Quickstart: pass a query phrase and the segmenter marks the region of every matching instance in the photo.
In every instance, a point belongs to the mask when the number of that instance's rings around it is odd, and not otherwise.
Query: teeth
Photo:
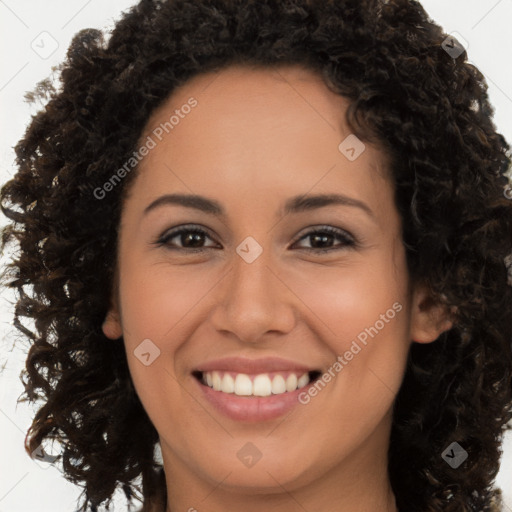
[[[212,386],[214,390],[219,391],[221,390],[221,378],[219,373],[217,372],[213,372],[212,377]]]
[[[297,385],[298,388],[302,388],[303,387],[309,383],[309,375],[306,373],[307,374],[303,374],[298,380]]]
[[[248,374],[239,373],[233,378],[232,374],[228,372],[222,372],[214,371],[212,372],[203,372],[203,383],[217,391],[240,396],[258,396],[265,397],[294,391],[307,385],[310,381],[309,374],[305,373],[299,376],[291,372],[286,378],[282,375],[276,374],[272,377],[268,374],[263,374],[255,375],[252,380]]]
[[[268,375],[263,375],[263,374],[255,377],[253,385],[253,394],[256,396],[270,396],[272,393],[272,382]]]
[[[221,391],[225,393],[233,393],[235,390],[235,382],[231,375],[227,372],[224,376],[222,380],[221,387]]]
[[[251,380],[248,375],[244,374],[237,374],[234,384],[234,394],[241,396],[247,396],[252,394],[252,384]]]
[[[294,374],[290,374],[287,379],[286,382],[286,391],[290,392],[293,391],[297,389],[297,382],[298,380],[296,375]]]
[[[272,394],[281,394],[285,392],[286,392],[286,383],[284,378],[280,375],[276,375],[272,381],[271,390]]]

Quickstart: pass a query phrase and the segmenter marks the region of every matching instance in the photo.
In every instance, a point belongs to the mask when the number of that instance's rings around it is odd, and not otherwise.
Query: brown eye
[[[325,226],[320,229],[314,230],[307,233],[300,238],[297,243],[303,240],[309,240],[311,247],[300,247],[313,252],[328,252],[348,247],[352,247],[356,245],[356,243],[353,237],[344,231],[329,226]],[[342,243],[335,245],[332,244],[337,240]]]
[[[157,244],[172,249],[177,249],[190,250],[198,252],[204,249],[215,247],[216,246],[205,246],[206,239],[212,240],[205,230],[195,227],[181,227],[181,228],[168,232],[163,235],[158,239]]]
[[[169,249],[197,252],[205,250],[219,247],[213,240],[207,231],[196,226],[189,227],[184,226],[165,233],[154,243],[160,246],[164,246]],[[300,244],[304,241],[309,240],[310,247],[300,246],[299,248],[312,252],[323,253],[356,246],[356,242],[354,238],[346,232],[342,230],[328,226],[324,226],[319,229],[310,231],[302,236],[294,245]],[[212,245],[205,245],[208,240],[212,241]]]

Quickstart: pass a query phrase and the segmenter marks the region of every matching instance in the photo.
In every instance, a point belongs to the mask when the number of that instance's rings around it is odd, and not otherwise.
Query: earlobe
[[[453,327],[454,323],[453,315],[454,311],[450,310],[448,306],[437,303],[433,300],[425,288],[415,290],[413,295],[411,325],[411,339],[416,342],[421,343],[429,343],[435,341],[443,332],[447,331]]]
[[[106,337],[113,340],[119,339],[122,335],[122,328],[118,312],[111,309],[108,312],[102,325],[102,330]]]

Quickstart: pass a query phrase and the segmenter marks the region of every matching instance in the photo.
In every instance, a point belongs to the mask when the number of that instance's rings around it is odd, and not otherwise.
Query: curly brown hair
[[[153,455],[158,435],[139,400],[129,374],[123,341],[109,341],[100,329],[110,304],[115,282],[117,240],[122,202],[137,169],[109,192],[108,200],[99,200],[94,193],[132,155],[151,113],[178,87],[197,74],[240,63],[268,67],[297,63],[320,74],[330,89],[351,101],[346,121],[361,140],[378,141],[389,156],[411,280],[428,285],[433,300],[456,312],[456,325],[431,344],[412,343],[403,383],[396,399],[389,453],[389,476],[399,509],[410,512],[461,512],[500,510],[500,491],[492,486],[499,467],[501,440],[512,414],[512,294],[504,258],[512,252],[512,203],[504,192],[510,160],[509,146],[494,126],[484,76],[462,56],[453,59],[441,46],[447,36],[415,0],[143,0],[121,17],[107,41],[99,30],[83,30],[75,36],[61,67],[59,88],[44,80],[32,94],[47,100],[16,147],[18,172],[1,190],[2,211],[11,221],[3,232],[2,247],[18,245],[3,281],[18,292],[14,324],[31,343],[24,373],[25,398],[41,403],[26,440],[29,453],[46,440],[60,441],[63,472],[69,480],[84,487],[82,510],[96,510],[121,486],[128,499],[141,498],[145,512],[166,502],[164,472]],[[453,470],[440,455],[455,440],[469,453],[465,463]],[[32,321],[33,329],[22,323],[22,319]]]

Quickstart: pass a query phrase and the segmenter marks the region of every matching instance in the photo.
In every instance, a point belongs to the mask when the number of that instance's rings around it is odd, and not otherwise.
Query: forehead
[[[247,193],[269,195],[286,190],[288,195],[302,194],[315,187],[315,192],[350,192],[356,195],[374,195],[382,185],[386,163],[385,155],[377,148],[357,141],[344,120],[349,101],[329,90],[319,75],[298,65],[271,69],[253,68],[238,66],[196,76],[179,88],[153,113],[144,130],[141,140],[151,137],[156,145],[139,165],[139,185],[147,197],[167,187],[184,188],[187,192],[202,193],[208,190],[217,190],[220,199]],[[349,160],[343,151],[348,144],[358,152],[364,149],[355,161]]]
[[[198,101],[199,108],[195,110],[194,121],[199,118],[208,123],[213,115],[218,126],[224,119],[227,123],[235,114],[239,116],[245,112],[247,121],[256,110],[259,116],[253,116],[252,121],[261,121],[262,117],[273,125],[279,122],[279,114],[286,109],[288,116],[293,113],[300,115],[310,114],[311,130],[321,122],[328,128],[335,131],[339,126],[348,104],[345,98],[329,90],[320,76],[312,70],[296,65],[289,65],[273,68],[253,67],[238,65],[217,71],[197,75],[175,90],[165,102],[154,112],[146,126],[146,131],[150,131],[152,127],[169,119],[169,114],[183,106],[193,97]],[[247,123],[243,128],[248,131],[254,123]]]

